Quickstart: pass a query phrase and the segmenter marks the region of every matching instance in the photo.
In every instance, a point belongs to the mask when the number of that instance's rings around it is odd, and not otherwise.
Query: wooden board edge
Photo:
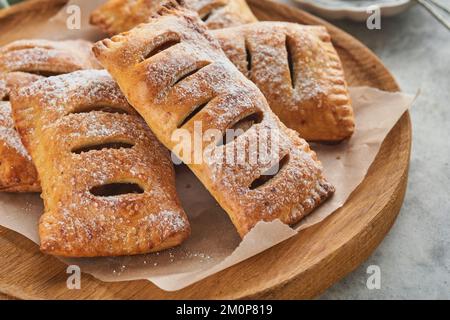
[[[330,256],[315,265],[305,273],[292,278],[255,294],[240,297],[240,299],[311,299],[315,298],[326,291],[327,289],[353,271],[371,256],[374,251],[381,243],[394,224],[402,207],[407,188],[409,168],[409,162],[402,173],[402,177],[397,186],[390,201],[380,210],[371,224],[372,228],[370,234],[377,236],[371,242],[372,246],[361,255],[355,256],[352,253],[360,243],[366,243],[368,234],[365,229],[361,230],[349,241]],[[312,290],[305,292],[298,292],[298,283],[310,277],[310,282],[320,283],[320,281],[316,281],[313,275],[323,274],[318,269],[326,269],[327,266],[336,265],[335,261],[337,258],[348,257],[348,261],[351,261],[347,268],[340,270],[331,277],[319,287],[308,286]],[[405,113],[396,125],[400,125],[402,121],[407,124],[407,128],[409,135],[408,155],[411,156],[412,136],[412,129],[411,119],[409,113]],[[389,217],[388,221],[381,223],[381,218]]]

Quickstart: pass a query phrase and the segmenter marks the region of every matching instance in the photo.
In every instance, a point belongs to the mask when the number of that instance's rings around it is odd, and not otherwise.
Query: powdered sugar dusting
[[[242,26],[225,30],[217,30],[212,32],[219,40],[223,49],[232,62],[250,79],[256,84],[266,97],[272,109],[287,126],[297,131],[307,140],[322,141],[342,140],[352,134],[354,125],[349,96],[341,64],[338,56],[331,43],[330,38],[323,27],[302,26],[297,24],[278,22],[261,22],[261,23]],[[326,133],[317,128],[327,128]],[[251,66],[247,65],[250,60]]]
[[[93,56],[91,52],[92,43],[82,40],[53,41],[37,39],[38,40],[19,40],[6,45],[0,48],[0,72],[24,71],[35,73],[48,73],[57,74],[70,72],[83,69],[99,68],[98,63]]]
[[[44,79],[33,84],[21,90],[20,94],[24,97],[38,97],[42,93],[45,87],[45,95],[40,98],[46,105],[54,110],[65,111],[65,105],[72,105],[71,101],[84,100],[95,100],[101,98],[108,100],[115,104],[127,104],[125,99],[118,89],[116,85],[110,78],[108,74],[105,70],[84,70],[60,76]]]
[[[156,228],[160,229],[163,236],[167,237],[169,234],[186,228],[186,220],[182,218],[182,213],[169,210],[163,210],[157,213],[149,215],[143,219],[156,227]]]
[[[117,34],[121,32],[127,31],[140,24],[145,22],[158,11],[161,5],[168,1],[164,0],[139,1],[128,0],[107,3],[100,7],[91,14],[91,21],[109,34]],[[211,29],[219,29],[249,23],[256,22],[257,20],[244,0],[184,0],[186,7],[195,11],[204,19],[207,26]]]
[[[252,112],[259,112],[263,114],[262,121],[254,125],[234,141],[225,146],[213,148],[212,155],[220,154],[191,168],[228,212],[242,236],[260,220],[269,221],[278,218],[287,223],[294,223],[290,214],[293,208],[307,208],[311,198],[315,197],[317,181],[327,190],[320,199],[311,201],[316,206],[333,192],[333,188],[323,179],[321,166],[304,140],[300,139],[297,134],[283,126],[270,110],[266,100],[256,86],[242,75],[224,55],[218,44],[195,19],[191,14],[180,8],[163,10],[162,16],[123,35],[108,45],[100,44],[96,47],[97,56],[118,81],[129,99],[169,148],[174,148],[176,142],[171,140],[171,135],[179,120],[185,118],[186,114],[205,101],[212,100],[183,127],[194,136],[195,121],[201,122],[204,130],[211,128],[225,132],[226,129]],[[272,154],[269,159],[271,164],[279,162],[284,156],[289,155],[289,160],[274,178],[259,188],[250,189],[251,182],[260,176],[266,165],[259,163],[243,163],[221,161],[225,153],[215,152],[225,148],[232,149],[236,147],[238,141],[244,141],[248,138],[261,136],[262,129],[273,132],[281,146],[280,152]],[[144,38],[147,45],[166,32],[177,33],[182,42],[138,64],[133,61],[132,56],[141,56],[149,49],[142,43]],[[205,66],[187,77],[181,77],[191,71],[193,65]],[[244,144],[243,150],[245,154],[252,153]],[[265,53],[275,54],[269,47]],[[157,121],[161,119],[166,119],[164,124]],[[135,43],[131,48],[128,43]]]
[[[15,130],[11,112],[11,107],[9,102],[0,102],[0,140],[7,144],[8,146],[12,148],[28,161],[32,160],[30,156],[24,147],[20,139],[19,133]]]
[[[144,253],[157,249],[173,238],[171,245],[183,240],[189,233],[188,221],[176,198],[173,171],[167,152],[152,134],[140,117],[135,114],[115,83],[106,71],[86,70],[41,80],[20,91],[21,98],[30,103],[36,114],[34,123],[36,131],[32,140],[32,155],[40,175],[47,212],[41,218],[40,233],[42,250],[54,254],[74,256],[102,256]],[[123,193],[101,196],[93,193],[92,188],[115,183],[136,184],[142,189],[141,193]],[[74,153],[73,148],[128,140],[132,145],[128,148],[103,148]],[[99,102],[128,112],[126,114],[97,110],[72,113],[80,107],[95,107]]]

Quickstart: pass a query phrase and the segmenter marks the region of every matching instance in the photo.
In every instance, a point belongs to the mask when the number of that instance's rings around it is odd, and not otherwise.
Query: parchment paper
[[[277,220],[269,223],[260,222],[241,240],[228,217],[185,165],[176,166],[177,176],[177,189],[183,206],[189,217],[192,229],[192,236],[179,247],[158,253],[136,256],[106,258],[60,259],[66,263],[78,265],[82,271],[91,274],[102,281],[120,281],[146,279],[165,290],[171,291],[183,288],[263,251],[297,234],[301,230],[321,221],[344,204],[349,195],[363,180],[385,137],[401,116],[412,104],[415,97],[401,93],[389,93],[366,87],[350,88],[356,120],[356,132],[349,141],[334,146],[314,144],[313,148],[317,153],[324,166],[326,178],[337,187],[335,195],[300,223],[292,228]],[[44,208],[38,194],[14,194],[0,193],[0,225],[16,231],[38,244],[37,222]],[[39,38],[56,39],[83,38],[91,40],[99,39],[99,34],[91,28],[86,26],[89,12],[101,1],[72,1],[80,4],[83,22],[81,30],[71,30],[66,32],[65,22],[68,15],[64,9],[48,22],[33,28],[33,32],[25,34],[20,38]]]

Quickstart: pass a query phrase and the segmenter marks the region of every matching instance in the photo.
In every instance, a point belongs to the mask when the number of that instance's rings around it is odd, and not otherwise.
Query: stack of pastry
[[[322,166],[307,141],[337,143],[350,137],[354,129],[352,109],[341,63],[324,27],[276,22],[258,22],[244,0],[187,0],[151,1],[110,0],[92,13],[90,22],[112,36],[93,45],[84,41],[18,41],[0,48],[0,191],[31,192],[42,190],[45,209],[39,224],[42,251],[55,255],[78,257],[129,255],[155,251],[179,245],[190,235],[189,221],[179,202],[175,188],[175,175],[168,148],[184,161],[227,213],[240,236],[244,237],[258,222],[278,219],[290,225],[298,222],[333,194],[335,188],[324,178]],[[175,137],[180,130],[187,134],[194,147],[179,152]],[[211,130],[222,139],[194,141],[196,135],[206,136]],[[274,152],[251,147],[251,141],[265,141],[264,147],[276,147]],[[244,153],[244,161],[228,161],[227,154]],[[195,147],[205,150],[200,161],[189,161],[197,157]],[[230,130],[240,131],[231,140],[227,135]]]

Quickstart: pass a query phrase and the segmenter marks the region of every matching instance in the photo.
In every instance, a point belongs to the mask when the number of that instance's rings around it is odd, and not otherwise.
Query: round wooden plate
[[[0,227],[0,294],[18,298],[113,299],[195,299],[276,298],[313,298],[354,269],[368,257],[382,240],[394,222],[402,204],[406,187],[411,143],[411,127],[409,114],[405,113],[389,134],[362,184],[358,187],[344,206],[321,223],[305,230],[296,236],[252,258],[177,292],[165,292],[147,281],[138,281],[114,283],[101,282],[88,275],[82,275],[81,290],[67,290],[66,285],[66,266],[53,257],[42,254],[34,243],[12,231]],[[373,53],[354,38],[337,28],[303,11],[267,0],[249,0],[252,10],[262,20],[273,20],[326,25],[343,62],[349,85],[366,85],[389,91],[399,90],[394,78]],[[16,20],[3,13],[0,17],[0,28],[7,31],[15,24],[10,22]],[[36,16],[36,12],[29,8],[25,11],[20,10],[22,24],[24,17]],[[48,0],[46,14],[53,8]],[[62,1],[54,1],[54,6],[60,6]]]

